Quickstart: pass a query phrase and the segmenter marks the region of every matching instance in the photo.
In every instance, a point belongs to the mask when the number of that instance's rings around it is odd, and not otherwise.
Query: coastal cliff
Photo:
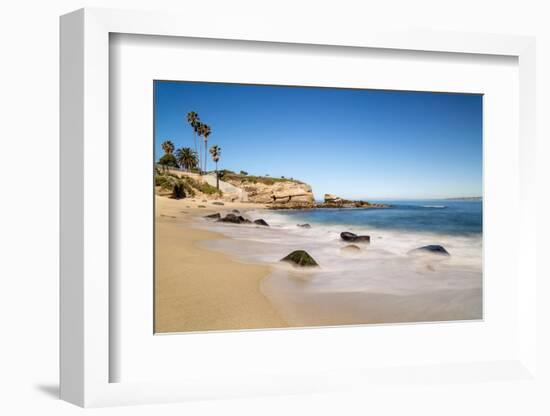
[[[274,178],[266,176],[252,176],[240,174],[229,173],[225,172],[223,176],[223,180],[243,190],[246,194],[249,202],[268,204],[272,206],[301,207],[305,208],[314,206],[315,202],[311,186],[305,183],[293,179],[281,178]]]
[[[355,200],[349,200],[329,194],[325,194],[323,202],[316,202],[311,185],[292,178],[248,175],[245,171],[239,174],[226,170],[220,172],[220,178],[218,182],[213,173],[201,175],[194,173],[170,170],[165,172],[157,171],[156,176],[157,194],[161,196],[167,196],[178,199],[189,197],[194,197],[206,200],[213,200],[262,204],[271,209],[299,209],[322,208],[388,208],[388,205],[371,203],[367,201]]]

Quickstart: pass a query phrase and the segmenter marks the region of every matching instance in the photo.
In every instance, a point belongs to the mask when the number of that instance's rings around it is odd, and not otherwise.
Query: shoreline
[[[204,246],[248,263],[270,265],[273,271],[261,283],[262,291],[292,328],[347,325],[359,325],[474,320],[482,319],[482,282],[481,261],[479,257],[481,240],[475,236],[455,236],[381,229],[357,230],[347,226],[317,224],[307,230],[295,226],[298,221],[269,210],[257,211],[252,210],[246,214],[252,219],[263,216],[271,227],[256,227],[252,224],[225,224],[207,220],[200,227],[222,233],[230,239],[205,242]],[[307,251],[321,266],[317,269],[297,269],[277,261],[297,249]],[[359,233],[364,232],[372,236],[372,243],[355,252],[342,251],[349,243],[340,239],[339,234],[344,229]],[[416,247],[440,242],[454,254],[448,258],[425,256],[409,256],[408,252]]]
[[[261,205],[242,203],[225,203],[223,207],[196,200],[176,200],[156,196],[155,235],[156,246],[155,277],[155,333],[162,333],[277,328],[289,327],[261,290],[261,283],[272,271],[268,265],[247,264],[236,261],[232,256],[202,247],[199,242],[223,239],[228,237],[216,232],[193,228],[193,217],[207,215],[214,212],[243,208],[262,209]],[[201,204],[206,208],[198,208]]]
[[[279,214],[262,204],[232,202],[217,206],[212,201],[174,200],[157,196],[157,238],[164,239],[177,229],[178,241],[163,241],[193,260],[178,264],[179,260],[158,258],[158,263],[167,263],[168,268],[185,275],[184,284],[175,285],[165,273],[165,294],[156,298],[156,304],[163,306],[156,311],[157,333],[224,330],[291,328],[346,325],[356,325],[473,320],[482,319],[482,276],[476,259],[468,257],[478,249],[469,237],[454,236],[442,241],[454,254],[448,261],[442,261],[438,258],[407,258],[408,244],[428,244],[432,236],[406,233],[371,229],[366,232],[373,234],[374,244],[363,247],[359,254],[340,251],[347,243],[338,239],[337,227],[315,226],[310,229],[299,229],[293,220],[285,225],[277,222]],[[294,249],[306,249],[322,266],[316,271],[299,270],[279,263],[279,259]],[[271,227],[259,227],[252,224],[226,224],[201,218],[213,213],[224,215],[235,209],[250,219],[264,217]],[[226,280],[228,275],[232,275],[229,285]]]

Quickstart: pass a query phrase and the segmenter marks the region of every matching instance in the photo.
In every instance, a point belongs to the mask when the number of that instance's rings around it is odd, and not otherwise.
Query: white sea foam
[[[274,266],[273,273],[263,281],[262,289],[288,320],[297,325],[308,325],[323,315],[322,323],[359,323],[372,321],[373,312],[365,303],[372,305],[372,294],[390,296],[388,304],[399,298],[394,308],[376,319],[385,322],[444,319],[449,315],[453,319],[481,318],[482,246],[481,236],[455,236],[426,233],[385,230],[354,226],[312,224],[311,228],[298,227],[295,218],[273,211],[250,211],[245,214],[251,219],[264,218],[271,226],[237,225],[202,220],[197,226],[219,232],[231,238],[202,242],[206,248],[227,253],[245,262],[268,264]],[[300,249],[306,250],[321,267],[308,270],[297,270],[279,260],[291,252]],[[371,245],[358,245],[362,248],[356,253],[342,250],[347,244],[339,237],[342,230],[371,236]],[[407,254],[410,250],[429,244],[440,244],[450,252],[450,257],[433,255],[411,256]],[[458,303],[460,296],[466,297]],[[400,309],[400,315],[393,314]],[[343,310],[350,312],[342,315]]]

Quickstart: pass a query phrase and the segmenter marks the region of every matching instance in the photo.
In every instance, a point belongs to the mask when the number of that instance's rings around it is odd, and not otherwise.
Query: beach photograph
[[[479,320],[483,318],[483,95],[476,94],[173,81],[154,81],[154,234],[154,333],[174,333]]]

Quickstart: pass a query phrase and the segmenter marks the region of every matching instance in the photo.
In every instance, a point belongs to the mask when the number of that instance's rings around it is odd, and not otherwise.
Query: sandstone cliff
[[[298,180],[283,178],[275,178],[267,176],[254,176],[246,174],[239,174],[229,171],[222,171],[218,182],[214,174],[200,175],[193,173],[170,170],[166,172],[157,171],[155,178],[157,194],[179,198],[196,197],[207,200],[211,199],[235,202],[249,202],[263,204],[270,208],[277,209],[339,208],[390,208],[390,205],[373,203],[359,200],[349,200],[330,194],[324,194],[324,202],[316,203],[314,197],[311,186]],[[219,185],[219,192],[215,186]]]
[[[227,173],[223,175],[223,180],[233,185],[242,189],[246,192],[248,201],[256,203],[263,203],[275,206],[282,205],[290,207],[298,206],[303,207],[313,206],[315,202],[311,187],[310,185],[292,179],[252,176]]]

